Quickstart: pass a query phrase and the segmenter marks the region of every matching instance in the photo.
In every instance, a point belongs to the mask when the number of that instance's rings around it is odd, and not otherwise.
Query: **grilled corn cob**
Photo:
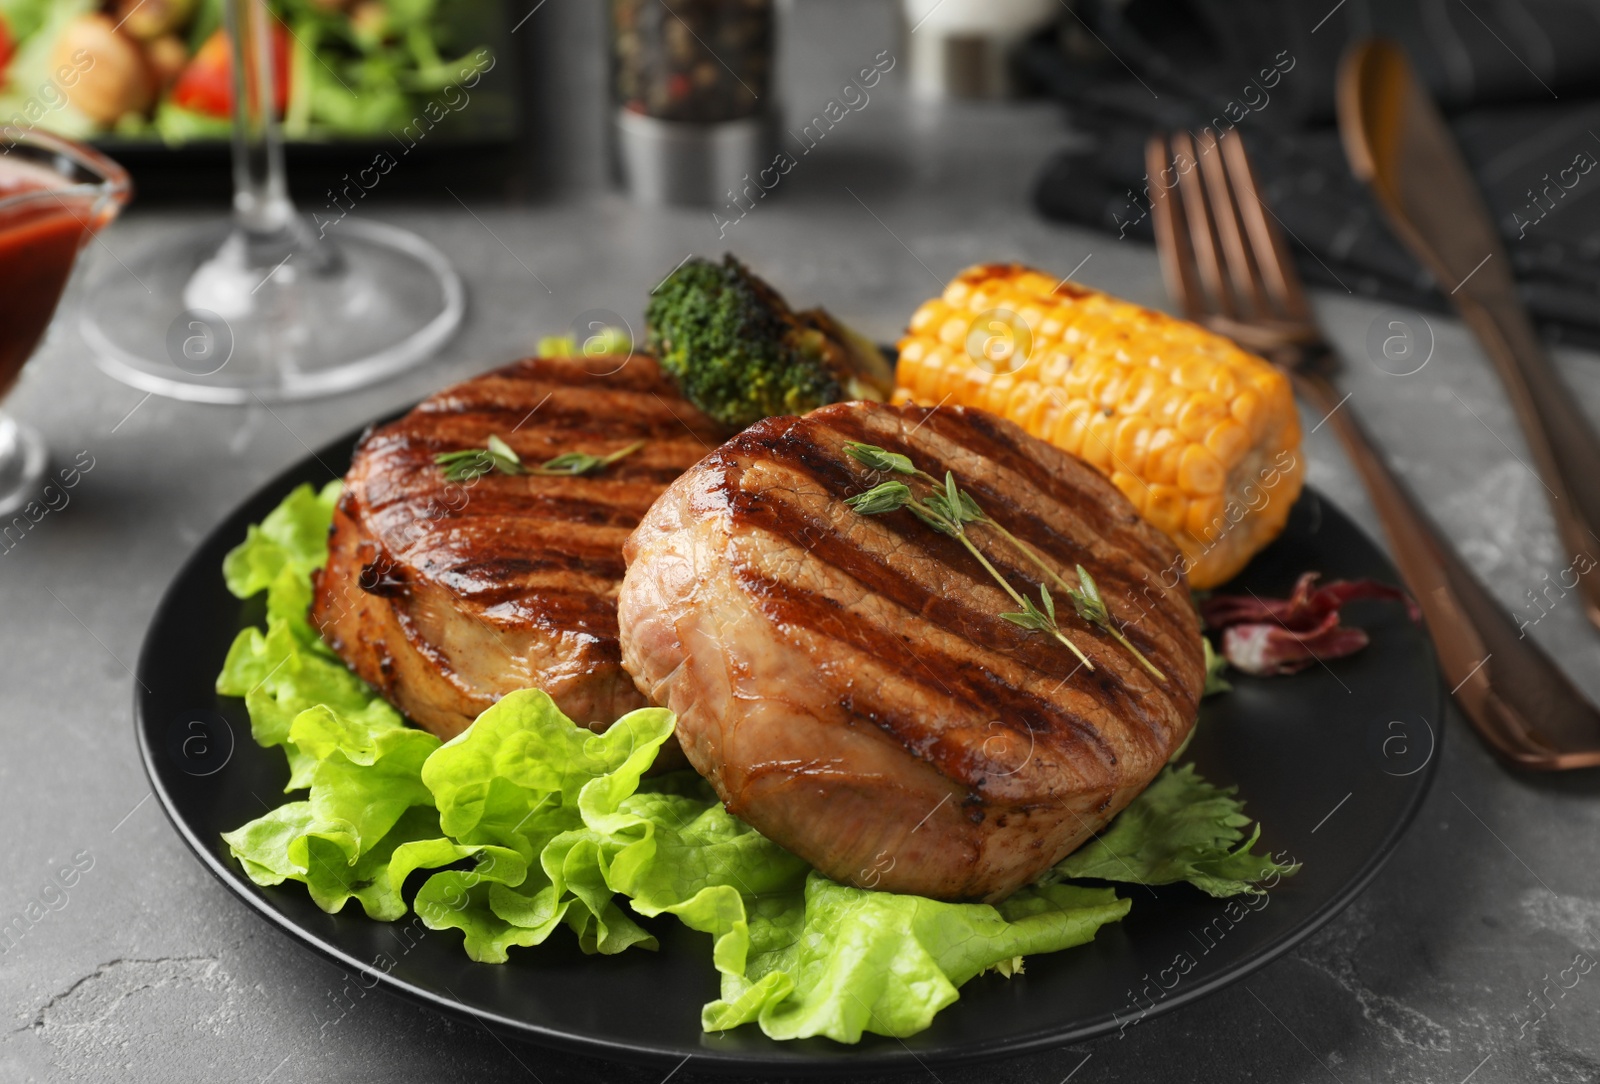
[[[1264,361],[1204,328],[1017,265],[980,265],[967,269],[916,311],[899,346],[896,400],[935,404],[947,401],[990,410],[1105,472],[1150,523],[1171,536],[1183,554],[1179,569],[1197,589],[1225,583],[1281,531],[1303,480],[1299,424],[1288,379]]]

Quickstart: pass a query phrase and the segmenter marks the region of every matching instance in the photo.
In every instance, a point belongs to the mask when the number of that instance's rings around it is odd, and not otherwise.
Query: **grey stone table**
[[[530,206],[452,202],[363,209],[429,236],[456,260],[471,289],[465,329],[431,365],[364,393],[274,410],[196,407],[144,396],[100,375],[74,331],[72,298],[9,405],[42,428],[59,463],[93,462],[69,498],[0,558],[0,726],[0,921],[26,911],[59,865],[75,856],[88,871],[0,961],[0,1081],[265,1081],[611,1080],[655,1084],[664,1074],[492,1041],[478,1028],[377,993],[339,1010],[343,975],[261,923],[193,860],[150,797],[130,728],[130,669],[157,598],[190,549],[245,494],[321,442],[455,379],[523,354],[587,309],[610,309],[636,324],[645,292],[688,253],[736,250],[797,302],[822,304],[874,336],[892,340],[914,306],[966,263],[1021,258],[1153,306],[1165,303],[1153,252],[1132,243],[1040,223],[1026,204],[1030,178],[1064,131],[1051,109],[1034,105],[932,109],[906,102],[893,75],[723,238],[708,212],[640,210],[604,188],[596,144],[600,118],[592,15],[556,0],[523,32],[546,34],[571,60],[550,129],[572,164],[558,195]],[[1434,790],[1399,850],[1371,887],[1319,935],[1245,982],[1116,1037],[990,1066],[937,1072],[940,1081],[1437,1081],[1587,1081],[1600,1079],[1600,973],[1558,996],[1553,979],[1580,952],[1600,958],[1600,774],[1534,778],[1501,769],[1452,712]],[[1477,347],[1454,320],[1429,318],[1438,343],[1431,362],[1411,377],[1388,376],[1367,360],[1366,334],[1380,307],[1335,291],[1316,298],[1319,314],[1349,363],[1350,402],[1505,605],[1533,617],[1526,595],[1567,566],[1505,399]],[[782,84],[792,116],[811,116],[852,72],[899,42],[884,8],[807,0],[794,10],[793,40],[805,45]],[[1600,695],[1600,641],[1569,597],[1530,630],[1591,695]],[[1374,532],[1372,511],[1326,428],[1307,416],[1312,482]],[[89,255],[102,264],[204,214],[134,211]],[[1600,411],[1600,358],[1558,351],[1560,367],[1585,405]],[[1534,995],[1550,984],[1554,1007],[1529,1026]],[[697,1079],[692,1060],[673,1079]]]

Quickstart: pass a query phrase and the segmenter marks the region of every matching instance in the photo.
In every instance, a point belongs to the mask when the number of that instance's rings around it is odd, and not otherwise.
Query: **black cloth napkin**
[[[1400,42],[1447,115],[1507,244],[1521,290],[1539,328],[1549,339],[1600,348],[1600,140],[1600,0],[1079,0],[1056,27],[1025,43],[1016,58],[1020,75],[1037,90],[1065,101],[1072,126],[1087,136],[1049,162],[1036,183],[1036,206],[1050,218],[1098,226],[1124,237],[1151,238],[1142,146],[1154,128],[1243,132],[1268,200],[1296,242],[1298,263],[1307,280],[1424,308],[1448,307],[1431,277],[1391,235],[1381,213],[1350,172],[1335,127],[1334,90],[1338,59],[1349,43],[1373,33]]]

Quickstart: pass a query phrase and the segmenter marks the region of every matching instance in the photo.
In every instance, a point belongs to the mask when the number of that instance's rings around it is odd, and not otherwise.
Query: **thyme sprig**
[[[899,481],[887,481],[846,499],[846,503],[860,514],[873,515],[906,509],[931,528],[958,540],[1020,608],[1021,612],[999,614],[1001,618],[1026,629],[1047,632],[1067,648],[1090,670],[1096,669],[1086,655],[1060,629],[1056,621],[1054,606],[1047,589],[1041,588],[1045,606],[1043,610],[1019,593],[973,542],[965,530],[966,523],[977,522],[977,506],[965,492],[958,489],[952,474],[947,473],[944,493],[933,492],[916,501],[909,486]]]
[[[1080,586],[1077,590],[1067,588],[1067,593],[1079,617],[1104,629],[1136,659],[1142,667],[1159,680],[1166,681],[1165,675],[1130,641],[1111,619],[1108,608],[1093,577],[1083,565],[1077,564],[1076,569]]]
[[[435,462],[442,470],[446,479],[454,482],[473,481],[493,471],[512,476],[579,476],[595,473],[638,451],[646,443],[641,440],[602,457],[581,452],[565,452],[535,466],[525,465],[516,452],[500,437],[492,434],[483,447],[436,454]]]
[[[960,530],[968,522],[994,530],[1047,576],[1069,598],[1078,617],[1104,630],[1123,646],[1147,672],[1163,682],[1166,678],[1116,625],[1093,577],[1080,563],[1076,568],[1079,584],[1070,584],[1034,550],[997,521],[987,515],[967,491],[958,487],[950,471],[942,482],[916,467],[907,456],[862,442],[846,442],[846,453],[870,469],[907,476],[929,484],[934,491],[917,502],[906,482],[888,481],[846,500],[862,514],[879,514],[905,507],[931,527],[959,538],[1022,608],[1020,612],[999,615],[1004,619],[1021,627],[1053,633],[1093,670],[1087,658],[1060,632],[1053,599],[1046,585],[1040,585],[1042,608],[1015,591]]]

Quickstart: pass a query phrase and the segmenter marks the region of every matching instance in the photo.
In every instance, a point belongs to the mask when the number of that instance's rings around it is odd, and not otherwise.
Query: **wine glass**
[[[130,197],[131,185],[123,168],[99,152],[50,133],[10,128],[0,134],[0,400],[8,393],[48,327],[79,252],[88,239],[114,219]],[[0,411],[0,517],[21,508],[36,489],[48,465],[45,447],[37,432]]]
[[[464,291],[458,275],[439,249],[406,230],[349,217],[313,231],[299,215],[288,195],[276,115],[273,15],[264,0],[224,0],[224,21],[232,49],[234,210],[230,223],[181,234],[127,260],[103,265],[86,289],[81,329],[104,372],[137,388],[185,400],[225,404],[310,398],[363,387],[431,356],[454,332],[464,313]]]

